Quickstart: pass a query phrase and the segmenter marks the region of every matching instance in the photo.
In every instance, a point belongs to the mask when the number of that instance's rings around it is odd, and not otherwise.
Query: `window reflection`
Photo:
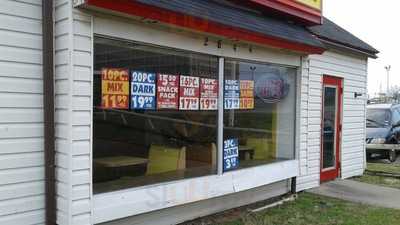
[[[254,99],[253,107],[248,107],[242,104],[240,108],[229,108],[225,107],[224,114],[224,140],[237,139],[239,143],[239,168],[260,165],[281,160],[294,159],[295,101],[295,69],[233,60],[226,60],[225,67],[225,80],[236,80],[240,83],[250,83],[254,86],[253,90],[249,89],[245,92],[241,92],[240,99],[244,95],[246,98],[252,94]]]
[[[175,102],[178,93],[174,79],[185,76],[195,77],[201,82],[208,84],[217,78],[218,61],[215,57],[166,49],[129,42],[111,40],[103,38],[96,38],[94,48],[95,52],[94,97],[93,133],[94,192],[97,193],[191,177],[201,176],[215,173],[217,161],[216,131],[217,115],[216,108],[209,107],[203,110],[186,108]],[[102,80],[101,71],[105,68],[122,68],[129,69],[131,79],[130,87],[133,93],[142,93],[145,98],[141,98],[140,94],[131,101],[130,109],[112,108],[102,107]],[[143,100],[147,101],[154,92],[153,87],[157,82],[157,87],[163,87],[156,93],[157,103],[150,101],[150,104],[140,104]],[[185,90],[190,97],[194,89],[190,87],[192,80],[188,79],[181,82],[188,82],[189,88]],[[210,103],[210,99],[206,98],[203,103]],[[149,79],[143,79],[144,74]],[[143,81],[149,84],[142,85]]]
[[[337,101],[336,103],[337,95],[337,89],[334,87],[324,87],[324,95],[323,118],[324,123],[323,126],[323,156],[322,154],[323,160],[323,169],[333,167],[335,166],[335,138],[336,130],[335,132],[336,113]]]
[[[218,94],[219,88],[223,89],[224,124],[223,133],[224,145],[220,147],[225,159],[219,159],[219,163],[223,163],[224,171],[269,163],[294,158],[296,86],[295,77],[296,69],[285,67],[231,60],[225,60],[224,87],[218,87],[218,57],[118,40],[96,37],[94,46],[93,129],[93,173],[94,193],[99,193],[181,179],[215,174],[218,165],[217,154],[217,126]]]

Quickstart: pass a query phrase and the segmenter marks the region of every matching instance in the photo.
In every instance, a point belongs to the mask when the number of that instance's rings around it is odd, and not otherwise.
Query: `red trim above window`
[[[326,50],[322,48],[299,43],[293,42],[283,39],[266,35],[259,33],[236,27],[225,25],[193,16],[175,12],[160,8],[140,3],[133,0],[114,0],[110,1],[100,0],[86,0],[86,5],[89,6],[105,9],[126,14],[128,15],[137,16],[184,28],[188,29],[225,37],[230,39],[251,42],[276,48],[284,49],[311,54],[321,54]]]

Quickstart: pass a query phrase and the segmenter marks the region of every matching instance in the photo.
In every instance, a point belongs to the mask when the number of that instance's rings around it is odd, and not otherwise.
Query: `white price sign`
[[[224,108],[227,109],[239,109],[240,107],[240,99],[238,98],[225,98],[224,101]]]
[[[180,98],[180,102],[179,109],[182,110],[198,110],[199,108],[199,98],[186,97],[182,97]]]
[[[217,103],[218,99],[216,98],[201,98],[200,101],[200,109],[203,110],[217,110]]]

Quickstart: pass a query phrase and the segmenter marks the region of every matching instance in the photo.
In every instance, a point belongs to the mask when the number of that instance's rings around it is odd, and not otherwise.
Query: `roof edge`
[[[377,53],[378,55],[379,51],[374,51],[374,52],[359,48],[354,47],[354,46],[343,43],[323,37],[316,35],[315,35],[318,39],[319,40],[326,45],[338,48],[342,50],[352,51],[353,52],[367,56],[370,58],[376,59],[378,58]]]

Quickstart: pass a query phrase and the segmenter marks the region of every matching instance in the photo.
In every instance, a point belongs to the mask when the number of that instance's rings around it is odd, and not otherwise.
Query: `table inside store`
[[[254,158],[254,148],[246,146],[239,146],[239,158],[242,160],[250,160]]]

